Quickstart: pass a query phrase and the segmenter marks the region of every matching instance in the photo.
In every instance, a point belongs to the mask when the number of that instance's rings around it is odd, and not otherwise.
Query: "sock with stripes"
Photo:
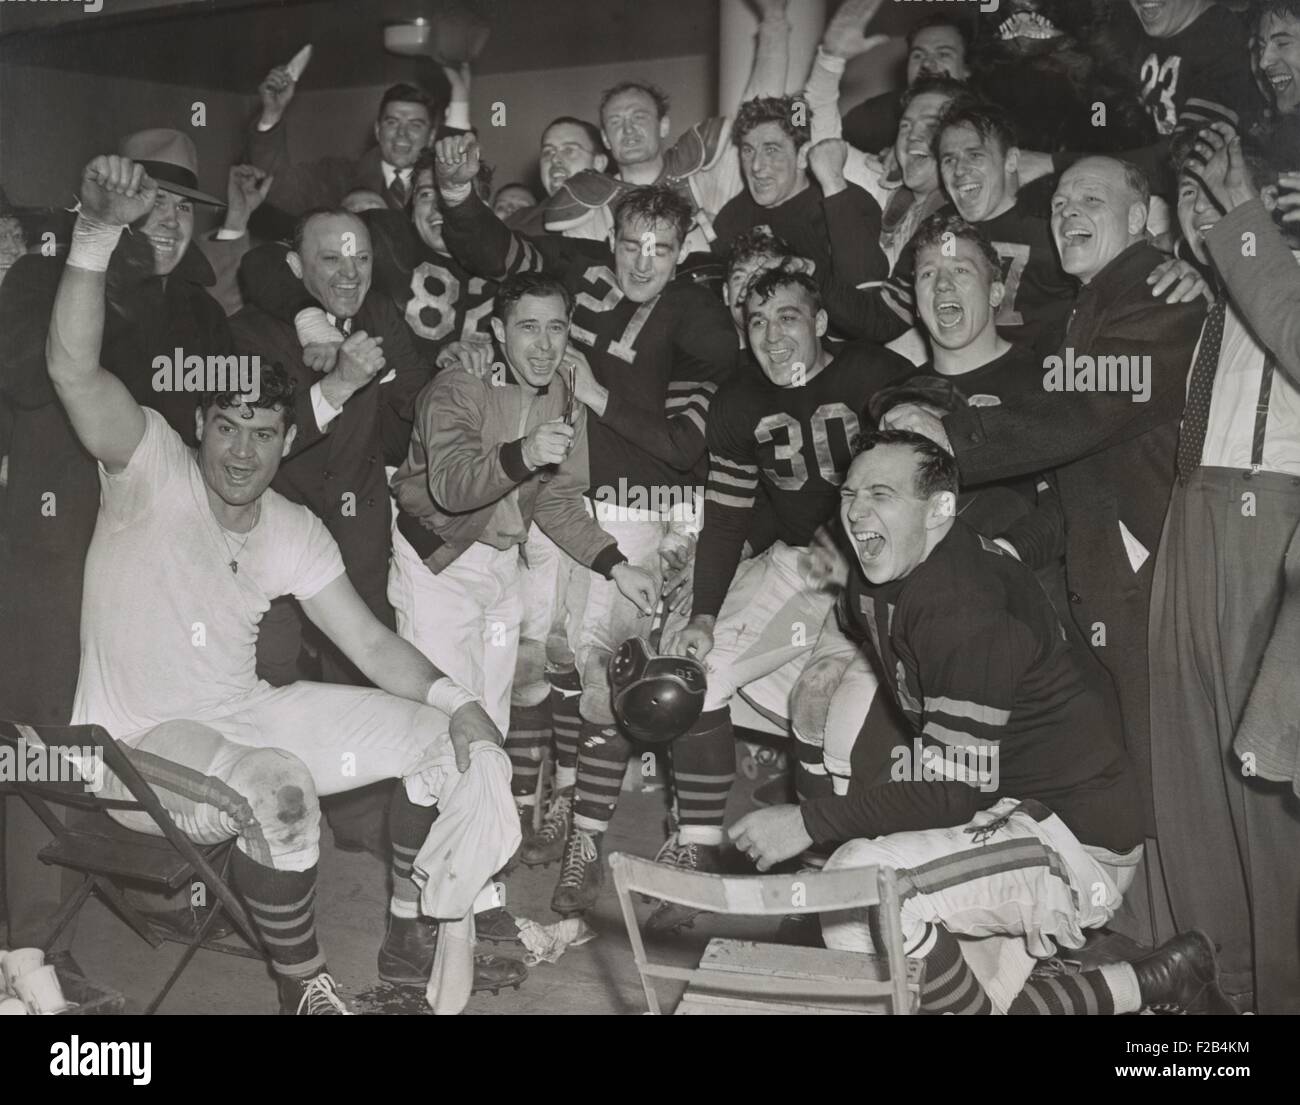
[[[603,832],[607,829],[616,807],[631,751],[630,744],[614,725],[601,725],[582,719],[577,764],[574,825],[588,831]]]
[[[511,791],[518,805],[534,805],[537,784],[542,762],[551,737],[551,712],[549,700],[544,700],[539,704],[530,706],[512,705],[508,730],[504,746],[512,765]]]
[[[438,815],[437,806],[420,806],[410,801],[400,781],[394,788],[389,808],[389,830],[392,852],[390,913],[395,917],[411,919],[419,916],[419,891],[412,878],[412,865]]]
[[[673,774],[678,814],[678,834],[681,841],[716,846],[724,841],[723,825],[727,800],[735,775],[736,759],[735,741],[728,707],[723,707],[702,714],[686,733],[672,745]]]
[[[576,782],[579,738],[581,722],[579,712],[580,690],[568,691],[552,687],[550,694],[550,705],[556,754],[555,788],[559,790],[574,786]]]
[[[1140,998],[1133,1004],[1125,974],[1131,977],[1133,997],[1137,995],[1137,978],[1128,963],[1118,963],[1073,975],[1064,975],[1029,980],[1008,1009],[1008,1015],[1112,1015],[1118,1012],[1133,1012],[1140,1008]]]
[[[275,973],[284,978],[303,980],[313,977],[326,969],[325,958],[318,945],[314,920],[314,904],[317,881],[317,866],[301,872],[279,870],[256,862],[235,847],[230,867],[232,882],[244,900],[253,924],[266,946]]]
[[[929,1014],[990,1014],[993,1010],[988,996],[962,955],[956,938],[940,925],[927,924],[918,939],[905,952],[910,957],[924,958],[926,965],[925,980],[921,995],[921,1012]]]
[[[1007,1010],[1008,1015],[1108,1015],[1138,1011],[1141,1002],[1136,975],[1128,963],[1114,963],[1080,974],[1031,979],[1025,985]],[[941,926],[928,925],[915,947],[909,947],[907,955],[924,957],[926,964],[926,980],[922,995],[922,1011],[926,1013],[987,1014],[992,1012],[992,1006],[985,991],[962,956],[956,939]]]

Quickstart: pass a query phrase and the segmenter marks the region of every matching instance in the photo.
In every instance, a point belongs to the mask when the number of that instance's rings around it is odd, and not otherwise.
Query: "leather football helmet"
[[[703,711],[706,683],[705,669],[699,661],[685,657],[657,655],[646,638],[634,637],[624,641],[610,659],[608,673],[613,696],[613,712],[629,736],[645,743],[668,743],[685,733]]]

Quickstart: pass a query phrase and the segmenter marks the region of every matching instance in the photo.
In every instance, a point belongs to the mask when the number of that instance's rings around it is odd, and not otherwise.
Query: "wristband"
[[[304,348],[310,344],[338,344],[343,342],[344,336],[342,332],[328,322],[326,313],[321,307],[309,307],[301,310],[294,316],[294,324],[300,344]]]
[[[427,704],[450,716],[467,704],[479,702],[478,697],[461,687],[448,677],[442,676],[432,683],[425,698]]]
[[[110,225],[79,213],[72,232],[70,249],[67,263],[71,266],[93,272],[106,272],[123,230],[123,225]]]

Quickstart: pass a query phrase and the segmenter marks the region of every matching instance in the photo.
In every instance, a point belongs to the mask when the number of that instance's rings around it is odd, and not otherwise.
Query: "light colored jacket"
[[[559,372],[545,392],[535,395],[512,380],[480,379],[468,371],[452,368],[441,371],[418,395],[408,456],[391,481],[399,508],[398,527],[432,571],[438,573],[477,541],[502,550],[524,542],[532,520],[560,547],[580,563],[606,576],[624,559],[615,540],[589,516],[583,498],[589,483],[585,407],[576,407],[574,446],[563,463],[533,472],[523,461],[522,440],[540,423],[565,417],[569,392]]]

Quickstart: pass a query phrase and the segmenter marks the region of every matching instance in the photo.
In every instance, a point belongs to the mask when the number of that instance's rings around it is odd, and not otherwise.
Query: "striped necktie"
[[[399,209],[405,209],[409,193],[407,184],[404,181],[400,173],[395,173],[392,181],[389,187],[389,191],[396,204]]]

